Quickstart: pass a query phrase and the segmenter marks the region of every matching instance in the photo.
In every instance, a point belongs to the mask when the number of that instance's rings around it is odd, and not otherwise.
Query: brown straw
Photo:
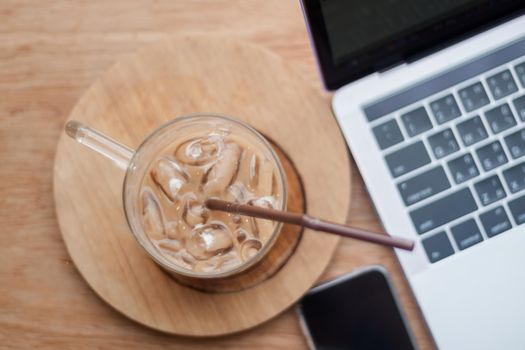
[[[212,210],[216,210],[276,221],[297,225],[319,231],[336,234],[342,236],[361,240],[382,245],[389,246],[411,251],[414,247],[414,241],[408,239],[380,234],[360,229],[315,218],[305,214],[296,213],[264,208],[245,204],[241,204],[215,199],[207,199],[205,203],[206,207]]]

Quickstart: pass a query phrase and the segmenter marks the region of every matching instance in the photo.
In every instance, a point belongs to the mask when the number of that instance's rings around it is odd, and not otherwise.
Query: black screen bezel
[[[320,3],[321,0],[301,0],[305,17],[313,45],[317,55],[318,62],[326,89],[333,90],[372,73],[386,69],[402,62],[409,62],[452,43],[466,38],[522,13],[525,8],[525,1],[517,0],[485,0],[473,10],[466,11],[447,17],[436,23],[400,37],[394,37],[387,43],[378,48],[372,48],[348,57],[344,63],[336,65],[332,56]]]

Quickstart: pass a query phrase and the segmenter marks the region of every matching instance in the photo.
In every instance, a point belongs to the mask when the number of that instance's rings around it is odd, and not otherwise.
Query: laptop
[[[414,252],[395,251],[437,347],[443,349],[525,349],[525,28],[524,1],[432,0],[387,0],[365,1],[339,0],[302,0],[303,9],[325,86],[329,90],[335,90],[332,101],[333,112],[364,180],[385,230],[391,234],[417,240]]]

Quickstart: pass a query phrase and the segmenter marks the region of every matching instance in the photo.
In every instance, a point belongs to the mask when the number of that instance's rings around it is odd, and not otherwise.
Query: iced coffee
[[[206,199],[213,198],[270,208],[279,209],[282,203],[282,198],[277,181],[279,175],[275,165],[265,154],[259,146],[225,128],[180,136],[152,161],[142,183],[140,194],[140,205],[142,216],[142,224],[144,231],[157,250],[166,258],[182,268],[197,273],[213,274],[233,270],[251,260],[268,244],[274,232],[276,223],[266,220],[242,216],[234,214],[208,210],[204,205]]]

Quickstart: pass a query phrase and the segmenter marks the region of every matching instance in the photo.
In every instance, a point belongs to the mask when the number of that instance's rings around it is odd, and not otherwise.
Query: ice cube
[[[225,252],[231,248],[233,244],[230,231],[224,223],[216,221],[203,225],[199,225],[192,230],[186,243],[186,248],[192,256],[199,260],[205,260]]]
[[[222,153],[217,161],[209,171],[205,178],[204,190],[208,196],[219,195],[223,193],[233,180],[237,172],[241,153],[241,149],[236,143],[227,143]]]
[[[222,135],[215,133],[211,133],[203,137],[193,138],[181,144],[175,151],[176,159],[185,164],[199,166],[211,163],[217,159],[221,153],[224,147],[224,140]]]
[[[265,159],[260,162],[258,174],[258,181],[255,193],[259,197],[250,200],[249,204],[265,208],[273,209],[277,209],[277,200],[272,196],[274,184],[274,166],[269,160]],[[258,238],[265,240],[270,238],[268,237],[273,233],[274,223],[271,221],[263,219],[255,219],[257,230]]]
[[[179,227],[178,223],[175,221],[170,221],[165,224],[165,232],[166,236],[170,239],[177,240],[181,239],[182,232]]]
[[[258,232],[258,238],[264,240],[268,240],[273,232],[275,224],[273,221],[264,219],[256,219],[256,223]]]
[[[249,204],[254,206],[263,207],[261,208],[275,209],[277,206],[277,202],[274,196],[264,196],[262,197],[256,198],[249,201]]]
[[[228,270],[233,268],[241,264],[241,261],[237,253],[233,251],[228,252],[223,255],[219,255],[215,256],[210,259],[205,261],[201,261],[197,262],[195,269],[205,272],[216,272],[222,270]]]
[[[144,230],[149,237],[153,239],[160,239],[164,238],[165,234],[165,229],[163,219],[163,217],[158,201],[153,193],[150,189],[145,189],[142,193],[142,204],[143,226]]]
[[[250,230],[249,232],[251,232],[252,236],[257,237],[259,237],[259,229],[256,223],[256,220],[259,220],[252,217],[247,218],[248,222],[249,222]]]
[[[235,238],[235,233],[239,230],[243,230],[246,234],[247,239],[248,238],[252,238],[253,237],[258,238],[259,234],[258,233],[258,228],[256,223],[255,218],[247,216],[240,216],[240,223],[234,223],[236,224],[236,228],[234,232],[234,236]]]
[[[242,219],[240,215],[238,214],[232,214],[231,217],[233,223],[237,224],[241,223]]]
[[[184,265],[185,263],[185,267],[187,267],[191,269],[197,264],[197,260],[189,253],[188,252],[183,250],[184,251],[180,251],[177,256]]]
[[[258,183],[259,167],[259,161],[258,157],[254,154],[251,158],[249,165],[249,179],[248,184],[251,189],[257,188],[256,187]]]
[[[244,262],[252,258],[259,252],[262,247],[262,242],[256,239],[250,239],[241,244],[241,258],[242,258]]]
[[[195,269],[195,270],[205,272],[211,272],[218,271],[222,262],[222,261],[219,256],[215,256],[208,260],[202,261],[197,262]]]
[[[159,243],[159,248],[169,251],[171,253],[175,253],[181,250],[182,246],[180,242],[176,240],[170,240],[172,239],[168,240],[163,240],[163,241]]]
[[[238,229],[234,231],[234,237],[236,241],[238,244],[242,244],[247,238],[251,236],[249,232],[246,230],[242,228],[238,228]]]
[[[250,196],[250,194],[246,187],[243,183],[239,181],[235,181],[232,185],[229,186],[227,191],[226,198],[224,198],[228,201],[231,201],[239,203],[245,203],[249,200]]]
[[[273,190],[273,186],[274,168],[273,164],[268,160],[262,160],[258,168],[258,180],[256,190],[256,195],[260,197],[265,196],[271,195]]]
[[[151,176],[153,180],[167,197],[173,202],[177,199],[179,191],[188,180],[189,176],[175,160],[165,157],[157,161],[151,172]]]
[[[241,264],[241,260],[236,252],[232,251],[220,256],[221,260],[221,263],[220,268],[223,270],[229,270]]]
[[[203,224],[207,221],[209,213],[208,209],[201,203],[198,202],[195,195],[189,194],[185,197],[185,201],[182,216],[183,220],[191,227],[193,227],[199,224]]]
[[[264,219],[254,219],[256,227],[256,231],[258,235],[258,238],[265,239],[269,238],[273,230],[275,223],[272,221]],[[263,196],[265,197],[260,197],[249,201],[250,205],[271,209],[276,209],[277,205],[275,197],[271,196]]]

